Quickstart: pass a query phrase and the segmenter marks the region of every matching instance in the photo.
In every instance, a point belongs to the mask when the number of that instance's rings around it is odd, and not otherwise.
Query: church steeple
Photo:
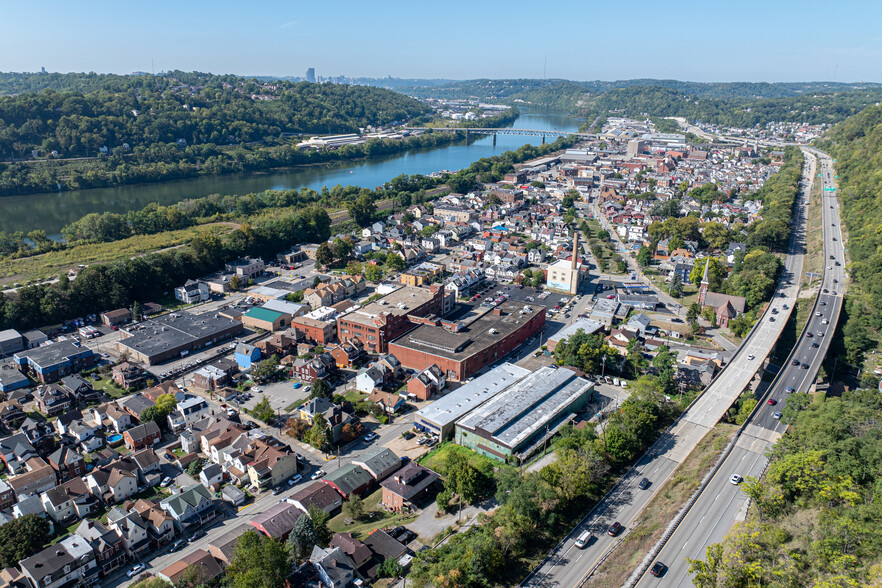
[[[709,268],[709,264],[710,258],[707,258],[703,274],[702,280],[700,283],[698,297],[698,303],[699,307],[704,306],[704,302],[709,286],[708,274]]]

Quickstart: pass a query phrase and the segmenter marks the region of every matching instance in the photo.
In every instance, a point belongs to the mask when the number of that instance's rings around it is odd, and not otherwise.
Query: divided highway
[[[758,477],[762,475],[768,463],[765,453],[786,430],[786,423],[779,417],[791,392],[808,390],[813,383],[827,351],[838,320],[843,300],[844,264],[844,248],[841,235],[838,203],[835,192],[823,191],[822,196],[825,269],[812,315],[788,360],[744,428],[733,449],[689,512],[652,562],[661,562],[669,567],[661,579],[645,574],[636,586],[691,586],[691,576],[686,558],[704,559],[707,547],[721,541],[737,520],[743,520],[748,502],[747,496],[732,479],[733,475]],[[832,162],[827,155],[810,148],[804,148],[804,152],[820,159],[819,171],[824,189],[834,187]],[[798,208],[801,214],[804,207],[801,202]],[[772,304],[781,305],[777,297]]]
[[[769,310],[759,318],[754,328],[730,362],[708,388],[576,527],[520,585],[530,587],[576,587],[586,580],[621,539],[634,528],[647,504],[710,429],[716,425],[743,390],[747,388],[762,367],[762,359],[769,355],[782,332],[796,301],[803,264],[804,246],[805,207],[816,170],[814,157],[806,157],[794,221],[794,230],[785,260],[785,269]],[[592,531],[595,539],[583,549],[576,547],[575,541],[586,530]],[[609,536],[606,529],[614,522],[619,522],[625,528],[617,538]],[[637,485],[644,476],[652,483],[646,490],[639,489]],[[778,312],[772,315],[771,307]]]

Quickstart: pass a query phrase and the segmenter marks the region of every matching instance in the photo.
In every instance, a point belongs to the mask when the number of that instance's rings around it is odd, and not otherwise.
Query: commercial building
[[[5,357],[22,350],[25,348],[24,338],[19,332],[13,329],[8,329],[6,330],[0,331],[0,357]]]
[[[563,341],[575,334],[580,330],[587,334],[593,334],[603,330],[605,325],[600,321],[584,318],[576,321],[553,335],[549,336],[547,342],[547,348],[549,352],[553,352],[559,342]]]
[[[547,282],[547,288],[561,291],[575,295],[578,291],[580,283],[581,269],[582,264],[579,262],[578,233],[574,235],[574,243],[572,256],[571,260],[561,259],[548,267]]]
[[[286,313],[276,311],[260,307],[253,307],[246,312],[241,318],[243,324],[248,327],[260,329],[271,332],[287,328],[291,323],[291,315]]]
[[[31,374],[42,383],[50,383],[56,381],[69,374],[91,368],[96,363],[96,357],[91,349],[83,347],[72,341],[68,340],[18,352],[12,358],[22,372]]]
[[[453,434],[455,421],[478,407],[517,380],[529,374],[529,370],[513,364],[504,363],[498,367],[451,392],[415,413],[414,424],[417,429],[438,435],[441,439]]]
[[[593,392],[594,384],[567,368],[554,369],[550,367],[543,367],[512,383],[482,405],[455,423],[455,438],[457,443],[470,448],[483,455],[504,461],[511,457],[521,461],[540,449],[545,441],[552,436],[586,406]]]
[[[139,325],[137,330],[124,330],[118,348],[120,352],[127,351],[131,359],[152,365],[185,355],[190,352],[227,340],[241,333],[244,328],[241,322],[209,314],[195,315],[184,312],[178,312],[151,319]]]
[[[258,276],[262,275],[265,269],[265,264],[263,260],[259,258],[244,257],[225,264],[225,271],[238,276],[243,279],[248,280]]]
[[[434,284],[429,288],[404,286],[365,306],[345,314],[337,319],[338,337],[342,342],[356,336],[364,343],[367,351],[378,354],[387,352],[389,342],[399,337],[416,326],[412,320],[442,314],[444,289],[441,284]]]
[[[595,321],[600,322],[609,327],[613,324],[613,323],[620,304],[615,300],[602,298],[597,300],[589,316],[589,318]]]
[[[322,320],[316,319],[306,316],[300,316],[293,319],[291,323],[292,327],[307,340],[319,344],[324,345],[335,340],[337,335],[337,324],[335,320]]]
[[[389,351],[398,358],[404,367],[421,370],[434,364],[441,368],[448,380],[463,381],[508,354],[544,328],[546,308],[541,305],[531,306],[513,302],[506,302],[493,308],[481,307],[474,308],[460,320],[427,319],[418,327],[390,344]]]

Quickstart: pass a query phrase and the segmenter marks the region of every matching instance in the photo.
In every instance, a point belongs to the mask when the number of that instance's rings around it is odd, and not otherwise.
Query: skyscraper
[[[307,82],[314,83],[316,82],[315,70],[312,66],[306,70],[306,74],[305,77]]]

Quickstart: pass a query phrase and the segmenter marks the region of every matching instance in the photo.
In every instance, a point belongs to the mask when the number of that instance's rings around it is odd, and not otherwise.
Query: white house
[[[186,304],[192,304],[206,301],[210,299],[210,288],[206,282],[193,280],[188,280],[184,286],[175,289],[175,298],[180,301]]]

